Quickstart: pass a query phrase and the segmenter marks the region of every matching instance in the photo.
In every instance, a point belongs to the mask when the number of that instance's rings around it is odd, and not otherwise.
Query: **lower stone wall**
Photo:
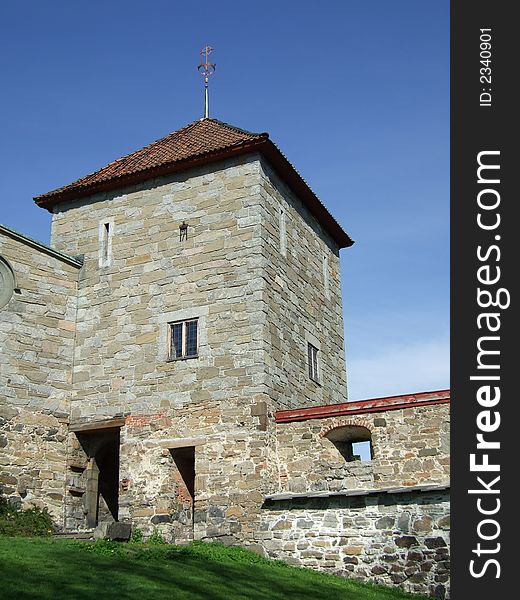
[[[0,493],[12,503],[24,509],[36,506],[48,509],[57,527],[61,527],[63,520],[63,508],[65,479],[67,427],[65,418],[49,414],[34,412],[0,403]]]
[[[261,528],[257,535],[257,540],[271,557],[293,564],[386,585],[397,585],[407,591],[426,594],[442,599],[449,599],[449,550],[450,508],[448,491],[418,491],[392,494],[383,492],[354,496],[345,495],[269,500],[264,504]]]

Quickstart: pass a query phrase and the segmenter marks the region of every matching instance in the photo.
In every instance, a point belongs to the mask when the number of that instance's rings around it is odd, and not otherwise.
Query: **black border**
[[[514,581],[516,556],[515,539],[519,532],[520,517],[515,517],[516,500],[514,488],[519,470],[516,463],[518,452],[515,442],[520,439],[515,417],[520,398],[515,379],[515,371],[520,372],[517,339],[520,333],[516,316],[518,277],[519,279],[516,212],[520,202],[519,184],[515,181],[520,170],[515,160],[518,155],[515,146],[518,128],[515,106],[518,102],[515,91],[518,68],[515,59],[520,55],[516,46],[519,36],[513,14],[515,3],[510,1],[453,0],[451,4],[451,349],[452,429],[452,598],[470,600],[512,598],[518,594]],[[467,490],[475,488],[476,476],[482,474],[470,472],[469,455],[475,451],[477,430],[476,417],[481,408],[476,400],[476,392],[480,384],[468,378],[477,373],[476,363],[478,335],[477,316],[483,309],[477,305],[477,270],[483,263],[477,259],[477,245],[490,246],[496,233],[500,235],[500,261],[501,277],[499,286],[508,289],[511,295],[511,307],[501,311],[500,350],[501,401],[495,410],[500,411],[501,425],[493,437],[501,442],[501,448],[490,453],[490,460],[500,463],[500,492],[501,508],[495,517],[501,527],[499,553],[487,555],[500,563],[500,577],[496,579],[497,569],[490,565],[481,578],[470,575],[469,564],[476,555],[472,552],[479,540],[476,532],[479,521],[485,517],[478,512],[476,502],[478,496],[469,494]],[[486,150],[500,150],[500,206],[501,222],[499,231],[485,232],[477,226],[477,195],[482,186],[477,183],[477,154]],[[492,106],[479,106],[479,97],[483,87],[480,77],[480,28],[492,28]],[[484,565],[482,556],[478,565]]]

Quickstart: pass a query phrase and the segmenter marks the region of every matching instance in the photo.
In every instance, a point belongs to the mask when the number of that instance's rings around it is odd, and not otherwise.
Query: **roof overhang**
[[[302,201],[312,215],[316,219],[335,241],[339,248],[349,247],[354,243],[350,236],[346,233],[295,169],[273,142],[266,135],[257,139],[203,154],[184,160],[178,160],[155,167],[88,185],[78,186],[73,189],[60,190],[37,196],[33,199],[37,205],[51,212],[59,204],[95,194],[128,186],[156,177],[172,174],[233,157],[249,153],[258,152],[265,157],[275,170],[278,175],[293,191]]]

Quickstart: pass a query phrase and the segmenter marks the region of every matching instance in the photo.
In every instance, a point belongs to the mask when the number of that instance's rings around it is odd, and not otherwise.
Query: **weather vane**
[[[206,44],[205,48],[200,51],[201,55],[205,56],[205,62],[201,63],[198,67],[198,71],[204,76],[205,94],[204,113],[204,118],[209,118],[209,103],[208,86],[209,76],[215,72],[216,63],[209,63],[209,55],[214,49],[207,44]]]

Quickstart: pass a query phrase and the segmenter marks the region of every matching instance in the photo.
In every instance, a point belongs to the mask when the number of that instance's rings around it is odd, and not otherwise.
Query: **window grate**
[[[173,360],[190,358],[194,358],[198,356],[198,319],[192,319],[173,323],[169,323],[169,360]]]

